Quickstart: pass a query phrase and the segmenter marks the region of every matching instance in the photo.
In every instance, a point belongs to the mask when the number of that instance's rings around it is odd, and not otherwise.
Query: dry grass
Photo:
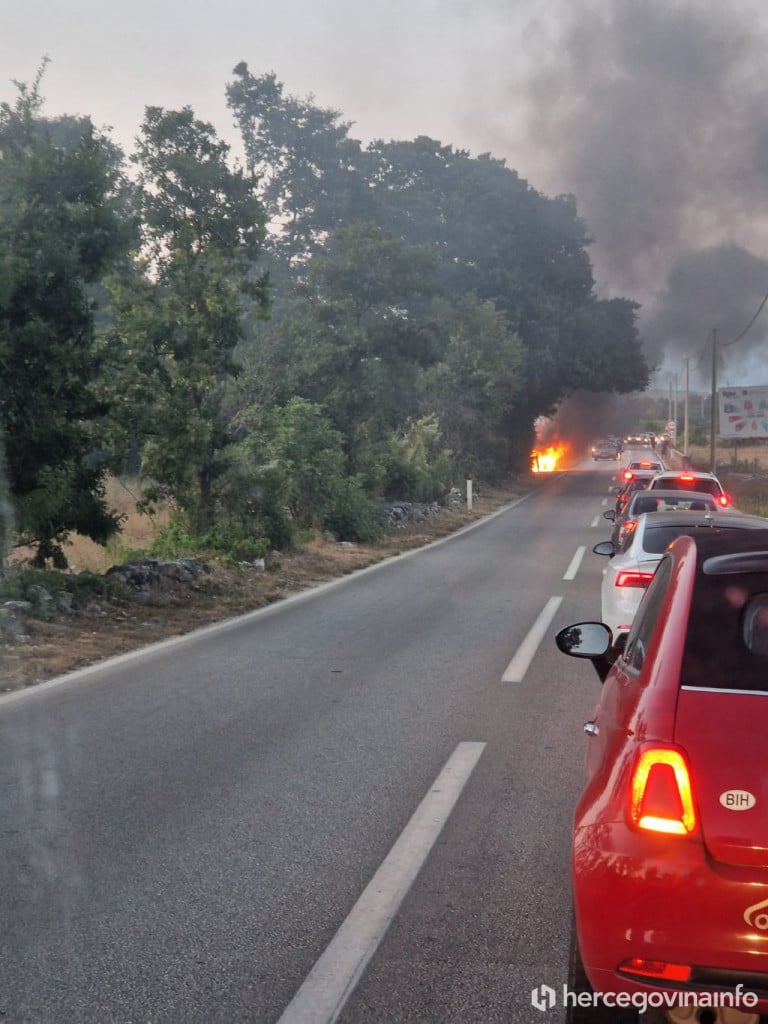
[[[768,516],[768,441],[756,440],[748,445],[735,446],[722,443],[716,449],[717,476],[732,499],[735,508],[753,514]],[[692,468],[706,471],[710,469],[710,447],[690,445],[689,450]],[[680,460],[676,457],[675,464],[680,465]]]
[[[111,565],[124,561],[124,554],[130,550],[147,550],[161,525],[167,524],[169,517],[167,510],[162,510],[153,516],[138,512],[136,506],[142,494],[140,482],[132,478],[112,478],[107,482],[106,493],[108,507],[124,517],[120,534],[102,546],[78,534],[73,534],[64,548],[66,556],[72,570],[77,571],[87,570],[103,574]]]

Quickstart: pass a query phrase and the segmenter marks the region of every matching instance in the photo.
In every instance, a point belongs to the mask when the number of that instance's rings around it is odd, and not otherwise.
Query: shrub
[[[441,499],[449,492],[456,474],[455,461],[450,451],[442,447],[438,420],[433,415],[411,423],[405,435],[391,440],[384,468],[384,497],[391,499],[400,499],[421,502],[429,502]]]
[[[270,539],[262,536],[256,537],[248,535],[241,523],[236,520],[226,520],[218,522],[203,534],[196,536],[189,532],[182,516],[176,516],[169,525],[161,528],[150,549],[152,556],[172,559],[189,555],[207,555],[220,556],[236,562],[249,561],[266,556],[270,548]]]
[[[373,542],[381,536],[385,528],[384,520],[379,503],[369,498],[359,477],[347,477],[338,482],[332,507],[325,515],[323,525],[341,541],[354,541],[364,543]]]

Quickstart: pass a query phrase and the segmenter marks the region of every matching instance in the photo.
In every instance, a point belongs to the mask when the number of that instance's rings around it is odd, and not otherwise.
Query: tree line
[[[589,239],[572,196],[546,197],[490,153],[476,156],[429,138],[361,144],[339,113],[287,94],[274,74],[255,75],[241,62],[225,90],[246,154],[245,167],[233,162],[229,146],[190,109],[148,108],[129,158],[86,117],[46,117],[41,89],[45,62],[31,84],[17,83],[15,100],[0,104],[0,437],[6,463],[0,477],[0,505],[11,505],[14,542],[35,546],[37,564],[66,565],[61,544],[73,530],[104,543],[121,525],[104,498],[107,475],[138,468],[145,481],[144,503],[167,502],[193,538],[224,531],[280,548],[290,545],[296,527],[330,529],[341,539],[370,539],[378,533],[381,498],[434,500],[467,475],[495,482],[526,467],[534,422],[575,389],[628,392],[644,388],[649,374],[636,326],[637,305],[629,299],[598,299],[588,254]]]

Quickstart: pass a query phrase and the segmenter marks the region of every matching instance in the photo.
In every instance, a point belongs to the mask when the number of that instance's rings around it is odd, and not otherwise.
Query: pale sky
[[[43,55],[51,58],[42,86],[47,114],[87,114],[129,153],[148,104],[176,109],[188,104],[239,152],[239,140],[224,98],[234,65],[245,60],[254,76],[273,70],[287,92],[338,110],[357,139],[411,139],[422,133],[473,153],[492,152],[545,194],[574,193],[593,240],[590,250],[600,294],[627,296],[642,302],[641,326],[655,355],[695,356],[713,325],[726,336],[747,323],[768,283],[768,83],[764,70],[768,36],[768,5],[762,0],[412,0],[217,0],[138,0],[119,6],[106,0],[4,0],[0,24],[0,100],[14,101],[13,79],[31,82]],[[762,358],[766,331],[744,342],[744,358]]]
[[[89,114],[98,126],[112,126],[115,140],[130,150],[147,104],[175,108],[190,104],[200,118],[211,121],[228,141],[238,143],[223,93],[234,66],[244,59],[254,75],[273,70],[288,92],[302,97],[313,93],[318,104],[340,110],[345,119],[356,122],[352,134],[365,141],[377,137],[406,139],[423,133],[474,151],[498,149],[499,140],[474,115],[474,91],[467,86],[509,56],[499,52],[498,14],[492,2],[485,8],[456,0],[297,0],[284,4],[254,0],[155,0],[136,0],[124,6],[98,0],[4,0],[14,8],[0,20],[0,65],[5,70],[0,97],[13,98],[12,79],[30,82],[43,55],[52,58],[43,85],[48,114]],[[505,33],[514,25],[521,38],[540,3],[519,0],[502,16]],[[464,14],[475,6],[477,18]]]

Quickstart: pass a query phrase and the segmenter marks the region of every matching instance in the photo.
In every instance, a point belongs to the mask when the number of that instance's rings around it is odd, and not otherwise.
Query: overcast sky
[[[686,354],[696,362],[712,326],[732,337],[747,323],[768,288],[768,77],[765,73],[768,5],[761,0],[406,0],[216,0],[137,0],[122,6],[101,0],[5,0],[0,25],[0,99],[14,100],[12,80],[31,81],[43,56],[51,57],[42,88],[48,114],[88,114],[130,152],[146,105],[189,106],[239,148],[223,91],[237,62],[246,61],[253,75],[273,70],[288,92],[339,110],[358,139],[433,137],[476,154],[490,150],[546,194],[573,192],[594,241],[590,250],[601,295],[625,295],[642,302],[641,324],[652,358],[676,370]],[[731,382],[768,383],[765,329],[760,321],[744,342],[729,349]]]

